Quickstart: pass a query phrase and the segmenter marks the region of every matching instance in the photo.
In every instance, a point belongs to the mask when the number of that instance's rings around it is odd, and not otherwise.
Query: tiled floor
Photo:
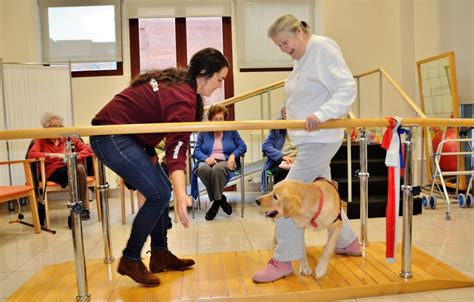
[[[9,213],[5,204],[0,207],[0,302],[2,302],[33,275],[45,265],[73,260],[73,251],[71,235],[66,226],[67,211],[64,200],[51,202],[52,209],[51,219],[53,228],[57,230],[56,236],[43,231],[40,235],[35,235],[31,228],[17,224],[8,224],[9,220],[16,219],[17,212]],[[263,249],[272,247],[273,223],[264,217],[251,202],[255,195],[247,194],[248,203],[245,209],[245,217],[240,219],[240,208],[237,204],[238,194],[228,194],[234,206],[234,212],[229,218],[221,210],[214,221],[209,222],[204,219],[204,211],[198,211],[189,230],[176,223],[173,227],[169,232],[169,247],[176,254],[189,254],[241,250]],[[453,205],[452,221],[445,221],[442,208],[435,210],[425,210],[422,215],[413,216],[413,244],[458,270],[474,278],[474,209],[459,209]],[[353,299],[344,301],[458,301],[474,301],[474,288],[437,291],[409,294]],[[128,224],[122,225],[120,221],[120,207],[118,198],[110,198],[112,246],[114,256],[119,257],[129,235],[130,223],[133,219],[132,213],[127,215]],[[101,224],[97,222],[96,212],[93,208],[91,220],[83,223],[85,251],[87,258],[103,258],[103,249]],[[385,237],[385,222],[383,218],[369,219],[369,241],[383,241]],[[307,245],[324,245],[326,232],[306,231]],[[359,233],[359,219],[350,221],[355,231]],[[401,221],[400,219],[399,239],[401,234]]]

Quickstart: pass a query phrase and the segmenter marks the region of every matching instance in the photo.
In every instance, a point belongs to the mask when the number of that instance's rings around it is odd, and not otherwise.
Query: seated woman
[[[197,161],[193,169],[193,173],[199,177],[206,188],[209,198],[213,203],[211,207],[205,216],[205,220],[213,220],[217,214],[220,206],[228,216],[232,213],[232,208],[223,192],[227,181],[233,176],[233,172],[237,170],[240,163],[240,156],[244,154],[247,149],[246,145],[240,136],[238,132],[234,131],[225,131],[205,132],[199,133],[197,139],[193,155]],[[228,111],[223,105],[214,105],[209,108],[207,115],[209,121],[224,121],[228,115]]]
[[[35,139],[28,153],[28,158],[45,158],[45,174],[47,180],[57,183],[64,189],[68,184],[68,178],[67,165],[64,161],[66,150],[67,139],[63,137],[58,138]],[[85,208],[81,214],[82,220],[87,220],[90,218],[89,205],[89,201],[87,198],[87,176],[85,167],[82,160],[93,155],[93,151],[89,146],[78,139],[72,138],[77,154],[77,175],[78,197],[83,203]],[[41,118],[41,124],[43,128],[58,127],[63,127],[64,120],[61,116],[50,113],[45,113]]]
[[[271,129],[268,136],[262,144],[262,152],[267,158],[262,174],[262,192],[266,192],[267,188],[266,187],[267,183],[266,179],[267,175],[267,171],[271,171],[274,179],[274,184],[275,184],[285,179],[291,167],[293,166],[297,153],[296,147],[291,142],[287,133],[287,129]],[[284,105],[281,110],[280,115],[277,119],[284,120],[286,119],[286,108]]]

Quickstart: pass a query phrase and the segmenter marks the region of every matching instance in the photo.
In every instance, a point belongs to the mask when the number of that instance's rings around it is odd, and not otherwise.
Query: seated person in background
[[[66,152],[67,138],[61,137],[59,138],[35,139],[33,144],[28,153],[28,158],[45,158],[45,172],[46,180],[57,183],[64,189],[68,184],[68,180],[67,163],[64,161]],[[87,220],[90,218],[89,205],[89,201],[87,198],[87,175],[83,159],[93,155],[92,149],[80,140],[73,137],[72,139],[77,155],[77,163],[76,167],[77,173],[78,197],[83,203],[85,208],[81,214],[82,220]],[[61,116],[50,113],[45,113],[41,118],[41,124],[43,128],[58,127],[63,127],[64,120]]]
[[[193,169],[193,174],[198,176],[206,188],[209,198],[213,203],[211,207],[205,216],[205,220],[213,220],[217,214],[220,206],[228,216],[232,213],[232,208],[223,192],[228,179],[233,176],[233,172],[237,170],[240,163],[240,156],[247,152],[247,147],[237,131],[232,131],[226,131],[204,132],[199,133],[197,139],[193,155],[197,161]],[[228,111],[224,106],[216,104],[210,107],[208,111],[207,116],[209,121],[224,121],[228,115]]]
[[[166,139],[163,139],[155,148],[157,152],[158,162],[162,168],[165,173],[165,174],[169,176],[169,172],[167,168],[166,161],[166,156],[165,147]]]
[[[262,172],[262,191],[267,192],[266,183],[266,172],[270,170],[273,175],[275,184],[285,179],[291,167],[293,166],[297,153],[296,147],[291,142],[287,133],[287,129],[271,129],[268,136],[262,144],[262,151],[265,156],[267,156],[267,160],[265,164],[265,168]],[[286,120],[286,108],[284,104],[277,119],[282,120]]]

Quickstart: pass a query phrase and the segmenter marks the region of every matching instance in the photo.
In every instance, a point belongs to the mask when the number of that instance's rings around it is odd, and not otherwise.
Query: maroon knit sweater
[[[100,110],[92,121],[93,125],[135,124],[152,123],[193,122],[195,118],[196,110],[196,88],[187,83],[175,85],[166,85],[159,83],[157,88],[156,83],[150,82],[127,88],[118,94],[107,104]],[[175,132],[173,133],[164,133],[142,134],[133,135],[145,147],[156,147],[162,139],[166,137],[166,150],[167,166],[170,173],[176,170],[186,170],[186,155],[189,143],[190,136],[190,132]]]

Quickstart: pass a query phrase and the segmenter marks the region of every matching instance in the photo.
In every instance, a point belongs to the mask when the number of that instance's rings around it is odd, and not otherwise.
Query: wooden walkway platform
[[[272,250],[186,255],[196,260],[196,266],[192,269],[181,272],[167,272],[158,274],[162,283],[159,287],[147,288],[139,286],[130,278],[119,275],[116,271],[117,261],[110,265],[105,265],[101,259],[87,259],[87,268],[88,284],[91,301],[269,301],[322,301],[423,291],[474,286],[474,280],[457,271],[440,261],[414,247],[412,257],[412,267],[413,277],[406,281],[399,277],[401,267],[400,260],[391,264],[385,262],[384,243],[371,243],[366,249],[364,257],[349,257],[333,255],[327,275],[319,280],[309,277],[294,275],[268,284],[256,284],[251,279],[252,272],[263,268],[272,254]],[[7,301],[74,301],[77,293],[74,265],[73,261],[46,267],[39,272],[14,293]],[[322,247],[308,247],[310,265],[314,266],[322,251]]]

